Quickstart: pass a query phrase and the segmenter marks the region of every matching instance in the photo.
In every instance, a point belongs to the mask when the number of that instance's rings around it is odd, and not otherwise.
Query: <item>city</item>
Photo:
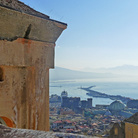
[[[130,117],[134,114],[138,112],[138,107],[136,107],[138,100],[130,100],[126,106],[121,102],[116,100],[109,105],[96,105],[94,108],[92,105],[92,98],[88,98],[87,100],[81,100],[80,97],[68,97],[68,93],[64,90],[59,97],[57,94],[53,95],[50,96],[50,127],[52,131],[57,132],[71,133],[80,134],[91,136],[104,137],[108,137],[111,135],[110,132],[112,128],[115,124],[123,125],[125,124],[124,120]],[[122,133],[125,133],[125,129],[124,132]]]
[[[138,58],[138,38],[138,20],[137,16],[138,12],[138,0],[87,0],[71,0],[67,1],[63,0],[58,1],[54,0],[0,0],[0,138],[90,138],[138,138]]]

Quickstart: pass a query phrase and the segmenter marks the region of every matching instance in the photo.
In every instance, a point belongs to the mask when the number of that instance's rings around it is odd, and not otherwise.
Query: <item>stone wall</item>
[[[89,138],[89,136],[80,135],[67,133],[55,133],[51,132],[37,131],[32,130],[20,129],[16,129],[10,128],[0,125],[0,138],[11,138],[15,137],[22,138]],[[92,138],[96,138],[98,137],[94,137]]]
[[[54,46],[47,46],[46,43],[34,41],[29,41],[29,42],[21,38],[11,42],[3,40],[0,41],[0,53],[1,57],[0,61],[1,65],[1,69],[3,72],[3,79],[0,83],[0,115],[5,116],[13,120],[15,127],[22,128],[34,129],[43,130],[48,130],[49,126],[49,68],[54,66],[54,56],[53,58],[54,50]]]
[[[0,35],[0,39],[3,40],[3,39],[5,40],[12,41],[17,39],[18,38],[25,38],[27,39],[39,41],[52,43],[54,44],[64,29],[66,29],[66,24],[57,22],[53,20],[41,18],[36,16],[34,16],[13,10],[0,6],[0,30],[1,28]]]
[[[12,8],[8,8],[4,6],[0,6],[0,68],[0,115],[8,118],[13,121],[14,127],[20,128],[40,130],[49,130],[49,69],[54,67],[54,55],[55,43],[58,38],[64,29],[66,29],[66,24],[55,21],[48,18],[41,18],[37,16],[36,17],[37,13],[35,13],[35,16],[21,12]],[[16,0],[12,0],[12,5],[15,1],[15,8],[23,4]],[[6,2],[10,2],[10,0],[7,1],[1,0],[0,3],[4,5]],[[27,8],[29,6],[22,5]]]

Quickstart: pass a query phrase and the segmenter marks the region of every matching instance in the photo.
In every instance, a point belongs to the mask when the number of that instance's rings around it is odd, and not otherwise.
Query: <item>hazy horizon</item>
[[[77,81],[85,81],[106,82],[137,82],[138,80],[138,66],[130,66],[126,65],[128,66],[119,66],[114,68],[98,69],[91,69],[91,71],[83,70],[85,71],[77,70],[73,70],[65,68],[59,67],[56,66],[55,69],[50,69],[50,81],[67,81],[65,80],[70,81],[74,80]]]
[[[76,70],[76,71],[85,71],[85,72],[88,72],[87,69],[92,71],[93,69],[113,69],[113,68],[123,68],[124,67],[124,68],[127,68],[127,67],[132,69],[132,68],[138,68],[138,66],[135,66],[135,65],[128,65],[128,64],[119,65],[119,66],[110,66],[110,67],[91,67],[91,68],[89,67],[80,68],[80,69],[72,69],[72,68],[62,67],[62,66],[57,66],[55,65],[54,69],[56,67],[65,68],[65,69],[69,69],[69,70]],[[91,70],[92,69],[92,70]]]

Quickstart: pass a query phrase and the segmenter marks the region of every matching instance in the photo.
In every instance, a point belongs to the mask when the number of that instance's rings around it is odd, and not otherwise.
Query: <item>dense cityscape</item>
[[[126,106],[120,101],[116,100],[109,105],[96,105],[94,108],[92,105],[92,98],[88,98],[87,100],[81,100],[80,97],[68,97],[68,93],[66,91],[62,91],[61,96],[54,94],[50,96],[50,129],[55,132],[75,133],[80,134],[92,136],[107,137],[110,135],[112,127],[117,123],[121,125],[122,124],[123,125],[124,120],[130,117],[135,113],[138,112],[138,110],[136,106],[137,100],[133,100],[128,102],[127,106]]]

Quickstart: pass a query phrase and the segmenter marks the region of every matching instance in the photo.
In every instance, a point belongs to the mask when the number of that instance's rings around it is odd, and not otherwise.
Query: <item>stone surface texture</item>
[[[36,41],[19,38],[16,40],[11,42],[6,40],[0,41],[0,63],[4,73],[4,80],[0,82],[0,115],[8,117],[14,121],[15,127],[22,128],[34,129],[43,130],[47,130],[49,127],[49,68],[54,68],[54,45],[43,42]]]
[[[64,29],[66,29],[66,24],[60,23],[49,19],[45,19],[35,16],[31,16],[33,15],[23,13],[13,10],[0,6],[0,39],[3,40],[3,39],[5,40],[12,41],[17,39],[18,38],[24,38],[39,41],[47,42],[51,43],[55,43],[55,42]]]
[[[16,0],[0,0],[0,36],[0,115],[8,118],[13,121],[14,127],[19,128],[40,130],[49,131],[49,69],[54,67],[54,57],[55,43],[58,38],[64,29],[66,29],[66,24],[51,20],[47,18],[43,18],[39,17],[30,15],[30,12],[34,12],[35,15],[38,13],[23,4],[22,8],[22,3]],[[29,8],[27,14],[21,11],[27,8]],[[6,5],[12,8],[8,8],[2,5]],[[13,10],[13,8],[17,9],[18,10]]]
[[[0,5],[13,9],[18,11],[30,14],[40,17],[44,18],[48,18],[50,17],[46,15],[39,12],[24,4],[24,3],[17,0],[0,0]]]
[[[67,133],[58,133],[50,132],[38,131],[32,130],[20,129],[16,129],[10,128],[0,125],[0,138],[89,138],[89,136],[80,135]],[[95,138],[97,137],[92,137]]]

